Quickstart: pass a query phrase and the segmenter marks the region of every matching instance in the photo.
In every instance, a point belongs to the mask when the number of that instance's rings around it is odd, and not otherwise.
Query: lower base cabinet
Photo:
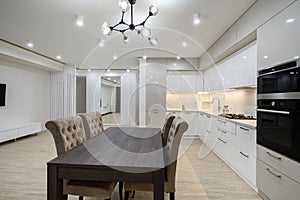
[[[257,145],[257,186],[259,191],[259,195],[263,197],[266,200],[300,200],[300,163],[286,157],[280,154],[260,145]]]
[[[259,194],[263,197],[266,197],[263,199],[280,200],[299,200],[300,196],[300,184],[294,181],[280,172],[261,161],[257,159],[257,186],[259,190]]]

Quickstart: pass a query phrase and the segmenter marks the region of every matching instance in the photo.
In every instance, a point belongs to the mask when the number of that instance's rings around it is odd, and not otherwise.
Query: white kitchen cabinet
[[[257,54],[256,45],[253,43],[241,50],[234,54],[223,62],[219,63],[215,66],[208,69],[204,72],[205,88],[204,90],[208,92],[211,91],[217,91],[226,89],[242,87],[247,86],[254,85],[256,84],[257,68]]]
[[[202,73],[200,72],[188,72],[190,73],[182,72],[172,72],[167,75],[167,92],[176,93],[191,93],[202,92],[203,90],[203,82]]]
[[[235,156],[236,162],[232,164],[240,174],[248,181],[255,186],[256,184],[256,157],[251,154],[243,149],[236,147]],[[239,141],[238,138],[237,141]]]
[[[256,157],[256,131],[253,129],[248,128],[244,126],[238,125],[236,125],[236,141],[238,141],[236,144],[238,148],[244,149],[243,150],[247,153],[245,154],[250,154],[255,157]]]
[[[181,112],[181,116],[188,124],[188,128],[186,132],[185,132],[183,136],[188,137],[194,137],[198,135],[198,127],[199,117],[198,112],[184,111]]]
[[[296,182],[276,169],[268,165],[262,161],[258,159],[257,162],[257,185],[259,189],[259,193],[261,196],[261,193],[268,198],[272,200],[299,200],[300,194],[300,184]]]
[[[296,56],[300,56],[300,41],[299,37],[300,33],[300,11],[300,1],[295,1],[295,2],[262,26],[257,30],[258,59],[258,69],[267,68],[278,64],[287,61],[295,59]],[[293,22],[287,23],[289,19]]]
[[[209,129],[211,121],[211,116],[207,114],[201,113],[199,115],[198,130],[199,136],[201,141],[204,142],[205,137],[207,133],[208,128]]]

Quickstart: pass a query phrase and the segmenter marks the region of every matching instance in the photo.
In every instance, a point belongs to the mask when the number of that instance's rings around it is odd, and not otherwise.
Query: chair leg
[[[123,185],[124,183],[123,182],[119,182],[119,196],[120,200],[123,200]]]
[[[135,195],[135,191],[133,191],[132,197],[133,199]]]
[[[170,192],[169,194],[170,200],[175,200],[175,193],[174,192]]]
[[[130,192],[129,191],[125,191],[125,195],[124,200],[128,200],[129,198],[129,194]]]
[[[83,196],[79,196],[78,200],[79,198],[79,200],[83,200]]]

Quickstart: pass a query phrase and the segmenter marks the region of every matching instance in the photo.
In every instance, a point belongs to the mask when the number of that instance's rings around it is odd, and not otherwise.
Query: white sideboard
[[[3,129],[0,130],[0,143],[14,139],[16,139],[27,135],[34,134],[41,131],[41,123],[39,122],[33,122],[31,123],[30,123],[14,126]]]

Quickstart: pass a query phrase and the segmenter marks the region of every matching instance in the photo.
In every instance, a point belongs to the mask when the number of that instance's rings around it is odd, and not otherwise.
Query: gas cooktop
[[[230,113],[226,114],[221,114],[218,116],[224,117],[229,119],[233,119],[246,120],[257,120],[252,116],[247,116],[243,114],[239,114]]]

